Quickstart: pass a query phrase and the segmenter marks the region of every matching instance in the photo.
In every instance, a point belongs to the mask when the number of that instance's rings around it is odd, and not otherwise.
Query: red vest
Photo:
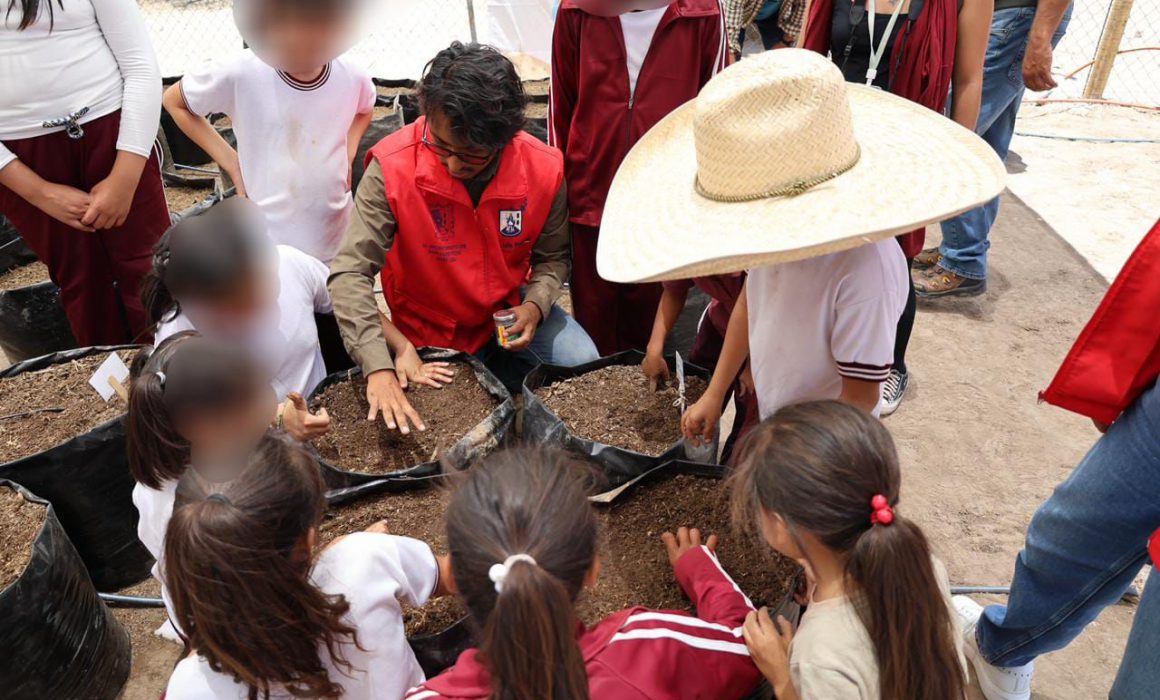
[[[389,206],[398,223],[394,244],[386,256],[382,276],[384,293],[395,324],[415,346],[447,347],[467,352],[478,352],[494,334],[493,312],[520,304],[520,290],[530,273],[531,255],[563,180],[563,156],[522,131],[502,151],[497,172],[475,207],[463,183],[451,176],[438,157],[421,143],[425,119],[421,119],[381,140],[366,156],[376,159],[382,169]]]
[[[1149,387],[1155,383],[1160,372],[1160,322],[1156,313],[1160,308],[1160,221],[1158,221],[1132,254],[1063,362],[1051,384],[1040,396],[1042,400],[1107,424],[1111,423]]]

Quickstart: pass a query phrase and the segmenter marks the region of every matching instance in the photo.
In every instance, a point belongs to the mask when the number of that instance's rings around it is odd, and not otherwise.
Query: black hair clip
[[[217,502],[226,505],[232,505],[229,499],[224,494],[218,493],[213,493],[208,496],[206,500],[211,501]]]

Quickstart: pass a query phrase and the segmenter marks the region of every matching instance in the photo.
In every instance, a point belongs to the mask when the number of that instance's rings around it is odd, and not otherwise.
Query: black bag
[[[36,284],[0,292],[0,348],[9,361],[17,362],[55,352],[75,348],[77,344],[60,300],[60,290],[53,282],[45,281]]]
[[[462,470],[505,443],[515,417],[514,401],[505,387],[478,359],[468,353],[447,349],[423,347],[417,351],[424,362],[442,361],[466,364],[471,367],[477,379],[487,392],[500,403],[489,416],[458,442],[443,453],[439,459],[415,465],[409,468],[386,474],[367,474],[348,471],[319,457],[328,488],[335,490],[387,479],[393,480],[429,477],[442,473],[441,462]],[[327,376],[307,398],[312,408],[318,409],[318,397],[329,387],[361,375],[361,370],[356,369]]]
[[[112,700],[117,697],[130,674],[130,636],[99,599],[82,562],[57,518],[54,507],[19,485],[0,479],[0,489],[10,485],[28,501],[48,505],[44,524],[37,535],[29,562],[21,576],[0,593],[0,685],[7,700],[37,700],[58,699]]]
[[[400,109],[396,109],[393,113],[371,122],[362,138],[354,160],[352,164],[352,179],[351,192],[357,192],[365,171],[366,153],[384,138],[404,127],[403,114]]]
[[[55,513],[87,567],[94,586],[100,591],[115,591],[137,583],[149,575],[154,560],[137,538],[138,513],[132,502],[132,493],[135,483],[129,472],[123,419],[122,415],[46,450],[0,465],[0,477],[20,484],[52,503]],[[3,379],[81,358],[135,348],[139,346],[100,346],[55,353],[16,364],[0,373]]]
[[[34,253],[29,249],[12,224],[7,218],[0,214],[0,272],[9,270],[32,262],[37,259]]]
[[[559,380],[578,376],[605,367],[620,365],[639,366],[644,357],[643,353],[633,349],[575,367],[564,367],[544,364],[529,373],[523,385],[524,407],[523,437],[528,443],[540,445],[556,445],[585,456],[597,463],[605,474],[609,488],[614,488],[662,464],[677,459],[695,460],[699,455],[704,454],[707,462],[716,462],[718,440],[715,438],[709,447],[693,448],[682,439],[675,442],[671,448],[659,456],[652,456],[593,441],[574,434],[535,394],[536,390]],[[707,381],[712,377],[706,369],[685,362],[685,375],[701,377]],[[667,357],[671,369],[674,364],[675,358]]]

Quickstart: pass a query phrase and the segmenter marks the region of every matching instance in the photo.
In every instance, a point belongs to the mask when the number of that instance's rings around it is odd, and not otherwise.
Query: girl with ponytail
[[[782,617],[774,622],[765,610],[748,615],[743,634],[751,653],[780,700],[962,700],[965,690],[965,662],[955,625],[945,568],[933,556],[922,530],[897,511],[901,477],[893,440],[879,421],[856,407],[837,401],[816,401],[782,408],[749,435],[734,482],[734,508],[739,523],[757,524],[765,540],[778,552],[801,561],[811,574],[812,598],[795,633]]]
[[[142,350],[132,362],[127,423],[127,445],[130,471],[137,483],[132,497],[139,514],[138,537],[158,562],[163,559],[162,544],[173,509],[178,480],[191,469],[201,479],[219,480],[218,465],[230,463],[234,456],[248,454],[272,425],[279,423],[292,436],[303,441],[317,435],[323,417],[310,415],[300,397],[279,407],[266,377],[245,352],[230,344],[219,343],[188,331],[170,337],[154,349]],[[168,622],[157,633],[176,641],[176,632]],[[168,591],[162,580],[162,594],[173,617]],[[152,571],[160,582],[159,563]]]
[[[228,482],[216,484],[184,477],[178,489],[178,503],[165,538],[164,576],[168,582],[177,619],[192,653],[177,664],[167,687],[166,700],[252,700],[272,698],[367,700],[397,700],[424,676],[404,636],[402,601],[417,606],[445,592],[443,566],[424,542],[386,534],[381,523],[364,532],[346,535],[316,554],[317,528],[327,507],[318,464],[305,448],[281,435],[267,435]]]
[[[600,572],[597,519],[587,499],[592,474],[563,453],[515,450],[494,454],[465,473],[453,493],[446,515],[451,572],[457,589],[468,608],[480,647],[463,653],[453,668],[407,693],[408,700],[587,700],[708,698],[734,700],[748,695],[761,679],[740,638],[740,625],[753,607],[719,565],[714,552],[716,536],[703,541],[695,528],[662,535],[679,583],[697,607],[700,619],[678,612],[655,612],[640,607],[617,612],[588,630],[577,620],[574,605],[583,588],[593,585]]]

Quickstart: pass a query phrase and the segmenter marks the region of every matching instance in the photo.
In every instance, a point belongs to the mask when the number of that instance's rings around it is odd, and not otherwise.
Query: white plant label
[[[89,382],[105,402],[110,401],[117,392],[116,385],[123,385],[129,379],[130,371],[117,353],[112,353],[101,365],[91,378]]]

